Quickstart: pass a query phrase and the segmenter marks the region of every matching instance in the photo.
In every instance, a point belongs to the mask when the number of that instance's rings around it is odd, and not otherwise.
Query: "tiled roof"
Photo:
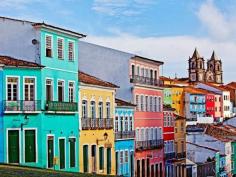
[[[27,67],[40,68],[45,66],[43,66],[33,62],[25,61],[20,59],[16,59],[12,57],[6,56],[0,56],[0,64],[7,66],[23,67]]]
[[[137,106],[129,102],[116,98],[115,101],[115,102],[117,105],[118,106],[123,106],[133,107]]]
[[[32,26],[37,27],[41,27],[52,28],[58,30],[64,31],[72,34],[77,36],[81,38],[84,37],[86,37],[86,35],[76,32],[75,32],[71,30],[64,29],[59,27],[47,24],[43,22],[44,23],[36,23],[32,24]]]
[[[185,90],[185,92],[193,94],[207,94],[207,92],[203,90],[197,88],[191,87],[186,87]]]
[[[164,76],[160,76],[160,80],[167,81],[173,81],[175,80]]]
[[[221,91],[229,91],[227,90],[221,86],[216,85],[211,83],[202,83],[208,86],[212,87]]]
[[[234,89],[236,89],[236,82],[232,82],[226,85],[227,86],[228,86]]]
[[[80,82],[87,84],[100,86],[105,87],[115,88],[119,88],[120,87],[116,85],[109,82],[107,82],[98,78],[85,73],[81,71],[79,71],[78,75],[79,79],[79,83]]]

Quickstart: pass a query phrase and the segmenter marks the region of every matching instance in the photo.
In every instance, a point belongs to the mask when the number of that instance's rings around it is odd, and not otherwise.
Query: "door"
[[[59,154],[60,158],[59,156],[60,160],[60,169],[64,169],[65,167],[65,139],[59,139]]]
[[[160,177],[164,177],[163,176],[162,163],[160,163]]]
[[[83,148],[83,160],[84,170],[83,168],[84,172],[88,172],[88,145],[84,145]]]
[[[159,174],[159,165],[157,164],[155,165],[156,173],[156,177],[160,177]]]
[[[36,162],[36,145],[35,130],[25,130],[25,162]]]
[[[140,160],[137,160],[137,177],[140,177]]]
[[[134,156],[132,151],[130,154],[130,173],[131,177],[135,176],[134,175]]]
[[[92,172],[95,173],[96,173],[96,145],[92,145],[91,149],[92,155]]]
[[[151,165],[151,177],[154,177],[155,173],[154,175],[154,165]]]
[[[8,159],[9,163],[19,163],[19,131],[17,130],[9,130],[8,133]]]
[[[107,174],[111,174],[111,148],[107,148]]]
[[[54,140],[53,136],[48,136],[47,145],[48,145],[47,149],[48,147],[47,151],[48,155],[48,168],[53,168],[53,164],[54,152]]]
[[[119,152],[116,152],[116,175],[119,175],[119,154],[118,156]]]
[[[146,160],[142,159],[142,177],[145,177],[145,171],[146,173],[145,166],[145,161]]]
[[[149,167],[150,163],[150,159],[147,159],[146,167],[147,169],[147,177],[150,177],[150,165]]]
[[[75,167],[75,160],[76,156],[75,152],[76,150],[75,149],[75,145],[76,139],[75,138],[71,138],[69,139],[70,143],[70,167]]]

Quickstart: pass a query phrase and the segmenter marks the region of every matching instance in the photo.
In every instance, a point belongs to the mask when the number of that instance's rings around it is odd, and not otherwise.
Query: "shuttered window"
[[[103,147],[99,147],[99,170],[103,170],[104,168],[104,148]]]
[[[75,157],[76,159],[75,155],[75,150],[76,152],[75,148],[75,144],[76,140],[75,138],[71,138],[69,139],[70,145],[70,167],[75,167]]]
[[[69,61],[73,61],[74,59],[74,42],[70,41],[69,41],[68,46],[69,50],[68,48],[69,55],[68,53],[69,56],[67,57],[69,57]]]
[[[58,59],[64,59],[64,46],[63,41],[65,41],[61,38],[58,38],[57,41],[57,48],[58,46],[57,51],[58,55]]]
[[[52,57],[52,36],[46,35],[46,57]]]

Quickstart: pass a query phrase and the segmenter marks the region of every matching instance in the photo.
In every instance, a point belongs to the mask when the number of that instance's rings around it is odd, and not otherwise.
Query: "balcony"
[[[62,112],[74,112],[78,111],[78,107],[77,103],[69,102],[65,102],[51,101],[47,101],[45,105],[45,110],[47,111]]]
[[[156,149],[160,149],[164,147],[164,143],[163,139],[158,139],[160,140],[154,140],[140,141],[136,141],[136,150],[138,151],[147,150]]]
[[[182,159],[186,158],[186,152],[182,152],[180,153],[176,153],[176,158],[178,159]]]
[[[175,158],[176,157],[176,153],[174,152],[170,153],[165,153],[165,160],[170,160]]]
[[[219,170],[220,174],[221,173],[226,171],[226,167],[220,167]]]
[[[115,137],[116,141],[118,139],[134,139],[135,135],[135,131],[118,131],[120,132],[115,132]]]
[[[160,80],[158,80],[154,78],[145,77],[137,75],[133,75],[135,76],[131,76],[130,82],[132,83],[136,83],[143,84],[147,85],[160,86],[162,85]]]
[[[82,129],[85,130],[89,130],[104,129],[112,129],[113,127],[113,119],[109,118],[81,118]]]
[[[23,100],[11,101],[6,101],[6,99],[3,103],[3,111],[6,113],[15,113],[19,112],[30,113],[41,111],[41,101],[39,100],[27,101]]]

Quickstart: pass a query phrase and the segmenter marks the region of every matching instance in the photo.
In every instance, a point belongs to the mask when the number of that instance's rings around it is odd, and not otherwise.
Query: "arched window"
[[[91,118],[96,118],[96,114],[95,101],[91,101],[90,104],[90,112]]]
[[[98,114],[100,119],[103,118],[103,102],[99,102],[98,107],[98,112],[99,110]]]
[[[88,114],[87,116],[87,102],[88,101],[84,100],[82,102],[82,118],[87,118]]]
[[[162,112],[162,100],[160,96],[158,99],[159,111],[160,112]]]

